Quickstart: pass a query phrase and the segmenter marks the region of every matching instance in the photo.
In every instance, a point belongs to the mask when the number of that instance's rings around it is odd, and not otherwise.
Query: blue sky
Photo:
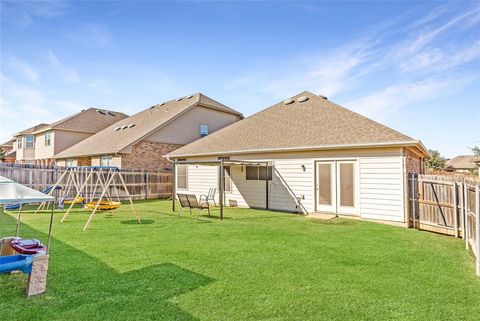
[[[440,150],[446,157],[469,153],[467,146],[480,145],[480,2],[245,2],[137,2],[120,1],[35,2],[1,1],[1,49],[0,140],[5,141],[15,132],[41,122],[52,122],[90,106],[121,111],[132,114],[162,101],[197,92],[201,92],[248,115],[304,90],[326,95],[333,101],[367,116],[424,142],[427,147]]]

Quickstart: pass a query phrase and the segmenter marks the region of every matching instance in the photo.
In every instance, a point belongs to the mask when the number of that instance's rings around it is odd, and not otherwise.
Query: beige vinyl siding
[[[380,220],[386,220],[404,222],[403,175],[403,169],[402,156],[389,156],[387,157],[363,157],[359,159],[360,181],[360,209],[361,217]]]
[[[57,154],[66,149],[93,135],[90,133],[85,133],[66,131],[54,130],[53,135],[56,138],[52,142],[52,146],[54,146],[54,153]],[[48,157],[52,157],[52,155]]]
[[[55,133],[52,131],[50,131],[51,135],[50,144],[49,146],[45,146],[45,136],[46,132],[42,133],[36,135],[35,152],[35,159],[43,159],[52,158],[54,154],[55,137]]]
[[[358,164],[357,184],[359,201],[357,202],[360,216],[367,219],[386,220],[404,222],[403,177],[403,159],[399,147],[391,149],[367,149],[293,153],[285,153],[254,155],[240,155],[233,158],[237,159],[250,160],[271,160],[274,166],[273,179],[269,183],[270,209],[292,212],[301,212],[301,208],[297,208],[296,197],[302,198],[301,202],[308,213],[316,211],[315,196],[315,162],[323,160],[356,160]],[[227,205],[229,199],[237,200],[239,206],[265,208],[265,181],[256,181],[246,180],[245,171],[241,166],[231,166],[232,192],[226,194]],[[188,171],[188,191],[198,195],[207,193],[209,187],[217,187],[218,167],[208,166],[191,166]],[[302,165],[306,166],[304,172]]]
[[[238,116],[231,114],[199,106],[193,108],[189,111],[167,124],[145,139],[148,141],[173,144],[179,144],[184,145],[192,142],[200,138],[200,125],[204,124],[208,125],[210,134],[217,130],[227,126],[237,121]]]

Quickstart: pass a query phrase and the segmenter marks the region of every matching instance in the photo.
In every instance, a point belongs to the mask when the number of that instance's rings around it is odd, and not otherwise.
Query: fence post
[[[453,182],[452,188],[453,196],[453,206],[454,226],[454,235],[457,239],[459,236],[458,217],[458,210],[457,191],[457,186],[458,186],[456,182]]]
[[[146,169],[144,173],[145,189],[145,199],[148,200],[148,188],[149,184],[148,179],[149,179],[148,175],[148,171]]]
[[[469,247],[469,219],[468,214],[469,216],[468,209],[468,186],[465,182],[464,187],[464,202],[465,222],[465,229],[464,234],[465,242],[465,246],[468,251]]]
[[[476,256],[476,272],[479,277],[480,275],[480,185],[478,184],[477,183],[475,190],[475,240],[476,250],[475,248]]]
[[[416,217],[416,205],[415,201],[416,197],[415,192],[415,177],[414,173],[410,173],[409,177],[410,181],[410,196],[411,202],[412,222],[412,226],[415,230],[416,227],[415,225]]]

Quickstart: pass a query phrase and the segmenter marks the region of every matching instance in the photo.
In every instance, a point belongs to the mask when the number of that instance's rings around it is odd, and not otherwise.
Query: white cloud
[[[35,19],[42,18],[50,18],[62,15],[66,12],[69,6],[68,1],[4,1],[6,0],[0,2],[2,17],[5,21],[21,28],[27,28],[33,23]]]
[[[38,74],[37,70],[27,63],[11,55],[6,55],[5,60],[8,65],[15,69],[28,79],[28,80],[32,82],[36,82],[38,79]]]
[[[449,95],[478,79],[478,77],[473,75],[452,75],[448,77],[434,78],[429,78],[415,82],[407,83],[395,84],[378,91],[373,92],[368,95],[357,100],[351,100],[344,105],[362,114],[371,117],[379,119],[384,117],[400,108],[411,104]]]
[[[80,81],[80,78],[75,68],[68,66],[64,64],[54,55],[52,51],[48,51],[48,57],[47,57],[51,65],[54,70],[65,82],[70,83],[76,83]]]

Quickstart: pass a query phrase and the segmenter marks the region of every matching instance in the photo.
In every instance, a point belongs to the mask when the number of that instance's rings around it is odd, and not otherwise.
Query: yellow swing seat
[[[121,205],[121,203],[119,202],[103,200],[99,203],[98,208],[98,210],[113,210],[119,208]],[[96,206],[97,205],[97,201],[93,201],[86,204],[85,203],[85,208],[93,210]]]
[[[84,198],[81,196],[76,197],[74,200],[66,200],[65,199],[64,204],[68,204],[69,205],[73,203],[76,204],[81,204],[83,202]]]

